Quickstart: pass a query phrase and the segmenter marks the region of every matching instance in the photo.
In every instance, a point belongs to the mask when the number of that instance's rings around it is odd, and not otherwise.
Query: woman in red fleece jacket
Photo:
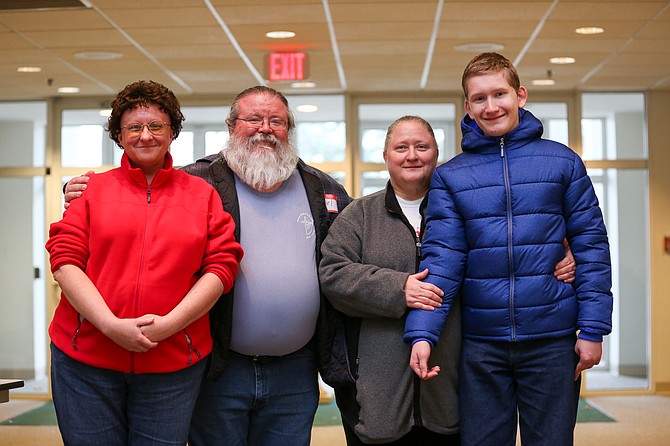
[[[60,430],[66,445],[112,444],[116,445],[163,444],[185,445],[192,411],[212,346],[208,312],[218,298],[232,288],[243,250],[233,237],[234,223],[214,189],[203,180],[173,168],[169,147],[181,130],[183,118],[177,98],[163,85],[150,81],[139,81],[125,87],[114,99],[108,125],[109,135],[124,151],[120,167],[98,175],[90,175],[86,193],[66,210],[61,221],[52,224],[46,247],[50,254],[51,270],[63,293],[50,327],[52,362],[51,374],[53,397]]]

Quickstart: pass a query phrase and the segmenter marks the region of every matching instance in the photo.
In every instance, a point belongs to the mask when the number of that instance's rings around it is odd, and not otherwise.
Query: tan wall
[[[652,92],[648,94],[649,163],[650,237],[651,309],[650,307],[652,368],[651,372],[652,388],[659,392],[670,392],[670,255],[664,251],[664,237],[670,237],[670,92]]]

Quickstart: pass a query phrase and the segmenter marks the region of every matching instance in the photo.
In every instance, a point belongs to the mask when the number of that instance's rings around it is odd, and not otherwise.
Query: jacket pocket
[[[197,350],[197,348],[192,345],[192,341],[186,330],[183,330],[183,334],[184,334],[187,346],[188,351],[188,355],[187,364],[190,365],[192,361],[194,352],[199,359],[201,357],[201,353]]]
[[[72,346],[75,351],[79,350],[78,349],[77,342],[77,338],[78,336],[83,323],[84,319],[83,315],[79,314],[78,315],[78,323],[76,329],[75,329],[71,339],[72,339]]]

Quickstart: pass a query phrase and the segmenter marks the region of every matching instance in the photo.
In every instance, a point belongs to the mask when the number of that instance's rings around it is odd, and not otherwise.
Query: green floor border
[[[29,425],[33,426],[46,425],[57,425],[53,403],[49,402],[41,406],[7,420],[0,423],[0,425]],[[314,426],[329,426],[340,425],[341,421],[340,414],[334,400],[328,403],[320,404],[315,415]],[[581,398],[579,404],[577,422],[614,422],[617,421],[609,416],[585,399]]]

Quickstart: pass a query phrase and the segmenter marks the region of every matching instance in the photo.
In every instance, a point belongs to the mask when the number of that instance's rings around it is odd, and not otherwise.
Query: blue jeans
[[[255,361],[250,357],[231,352],[222,376],[215,381],[204,381],[193,416],[189,438],[189,446],[208,446],[217,445],[238,446],[309,446],[313,421],[318,404],[319,394],[315,354],[305,347],[295,352],[269,361]]]
[[[491,342],[463,339],[459,372],[461,438],[463,446],[514,446],[516,441],[517,413],[522,445],[567,446],[573,445],[573,435],[577,412],[581,379],[574,381],[574,372],[579,359],[574,351],[576,339],[575,335],[560,338],[518,342]]]
[[[53,399],[60,431],[65,446],[170,445],[185,446],[192,413],[206,366],[206,360],[202,360],[194,365],[179,371],[166,373],[128,374],[87,365],[72,359],[51,343],[52,364],[51,369],[51,378]]]

